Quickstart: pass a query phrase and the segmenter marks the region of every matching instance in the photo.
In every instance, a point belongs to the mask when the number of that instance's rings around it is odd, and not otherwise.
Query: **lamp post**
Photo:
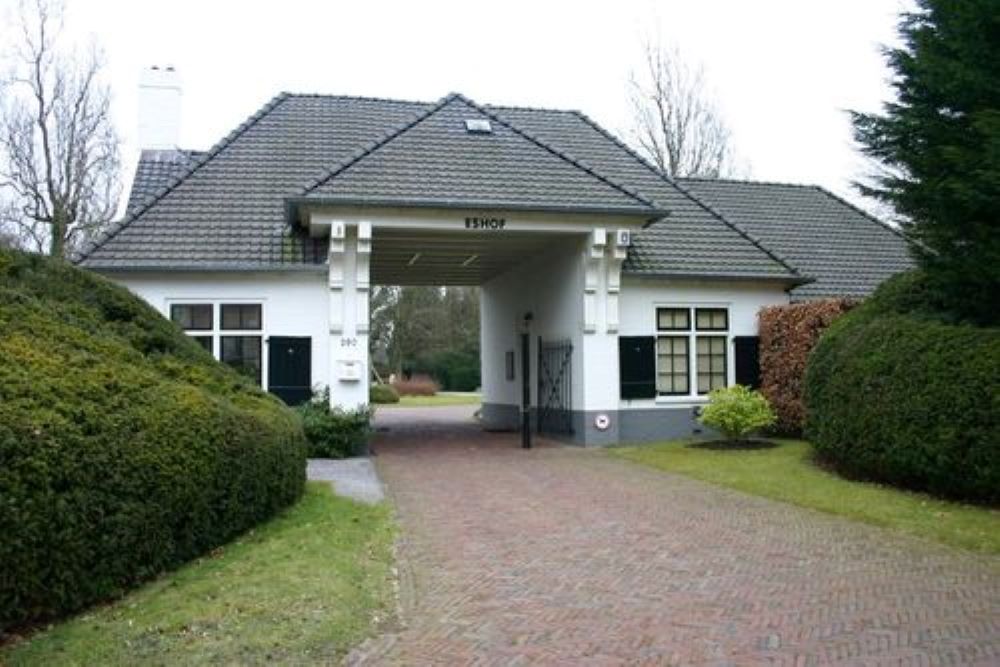
[[[522,323],[521,338],[522,382],[522,403],[521,407],[522,429],[522,448],[527,449],[532,448],[531,435],[530,412],[530,325],[534,315],[530,311],[525,313]]]

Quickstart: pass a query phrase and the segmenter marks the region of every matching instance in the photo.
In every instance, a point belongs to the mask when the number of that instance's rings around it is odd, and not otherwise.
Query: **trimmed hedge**
[[[823,331],[842,315],[855,306],[854,302],[842,298],[763,308],[759,314],[761,384],[760,390],[769,401],[777,416],[777,420],[772,430],[780,434],[799,435],[803,429],[805,418],[805,409],[803,397],[805,376],[808,358]]]
[[[277,400],[217,362],[147,304],[112,282],[57,261],[0,249],[0,628],[55,617],[107,598],[224,543],[294,502],[301,495],[305,479],[305,445],[300,420]]]
[[[953,323],[938,315],[922,274],[913,272],[889,280],[868,301],[830,327],[811,356],[806,377],[807,433],[822,458],[844,473],[939,495],[994,504],[1000,501],[1000,330]]]
[[[480,387],[480,356],[477,350],[449,349],[426,354],[419,357],[408,370],[415,376],[428,375],[445,391],[454,391],[465,392],[474,391]]]

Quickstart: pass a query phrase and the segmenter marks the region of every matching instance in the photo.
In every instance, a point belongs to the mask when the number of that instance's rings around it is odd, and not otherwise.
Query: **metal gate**
[[[539,337],[538,344],[538,410],[537,429],[539,433],[566,434],[573,434],[572,417],[572,346],[571,341],[545,342]]]

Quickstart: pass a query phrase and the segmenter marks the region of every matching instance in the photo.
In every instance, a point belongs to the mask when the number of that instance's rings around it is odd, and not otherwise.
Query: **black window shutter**
[[[655,398],[656,394],[655,367],[655,337],[619,337],[620,395],[622,399]]]
[[[735,351],[735,378],[737,384],[744,385],[754,389],[759,389],[761,381],[759,354],[759,337],[734,337]]]

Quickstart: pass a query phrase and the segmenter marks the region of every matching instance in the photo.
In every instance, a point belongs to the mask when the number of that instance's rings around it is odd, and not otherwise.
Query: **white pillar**
[[[584,412],[582,433],[576,435],[587,444],[606,444],[618,441],[619,377],[618,352],[619,305],[621,286],[621,270],[630,240],[628,230],[615,230],[610,236],[603,228],[593,234],[584,253],[584,320],[580,354],[583,360],[583,398],[575,408]],[[596,425],[598,416],[604,417],[605,429],[601,430]]]
[[[351,410],[366,407],[369,400],[368,335],[369,325],[369,271],[371,247],[371,223],[362,222],[355,226],[349,226],[340,221],[332,221],[330,232],[329,267],[330,317],[330,406]]]

